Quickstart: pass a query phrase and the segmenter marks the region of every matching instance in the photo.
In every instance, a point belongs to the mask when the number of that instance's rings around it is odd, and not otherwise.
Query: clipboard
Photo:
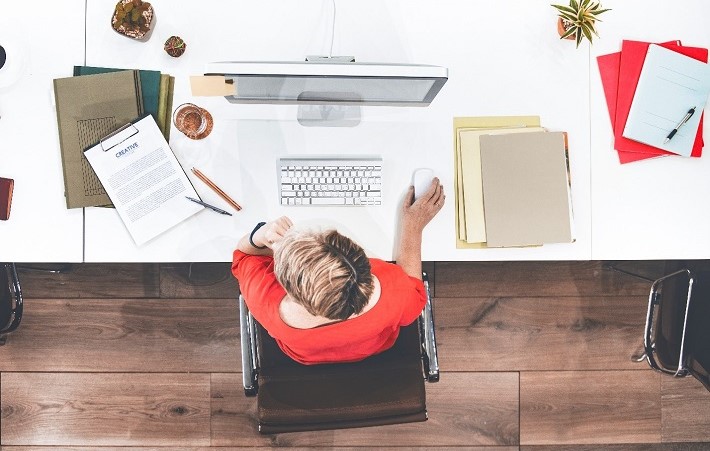
[[[100,140],[98,144],[89,148],[84,152],[87,159],[97,175],[133,240],[139,246],[149,241],[205,208],[185,199],[186,196],[200,198],[152,116],[148,115],[140,120],[129,123]]]

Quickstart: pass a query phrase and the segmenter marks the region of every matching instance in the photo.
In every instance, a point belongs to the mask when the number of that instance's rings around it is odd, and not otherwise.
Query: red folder
[[[661,149],[628,139],[622,136],[637,84],[650,43],[624,40],[622,44],[622,49],[620,58],[617,99],[616,103],[614,128],[615,140],[615,147],[617,151],[628,152],[638,152],[646,154],[665,155],[671,154]],[[704,48],[690,47],[685,47],[675,42],[659,44],[665,47],[700,61],[707,62],[708,50]],[[702,137],[702,116],[691,155],[698,158],[702,152],[703,142]]]
[[[613,54],[602,55],[597,57],[597,61],[606,101],[609,113],[612,130],[615,130],[616,104],[617,100],[619,72],[621,52],[611,53]]]
[[[611,123],[612,131],[616,131],[615,124],[617,98],[618,90],[619,70],[621,58],[621,52],[617,52],[611,54],[598,56],[597,61]],[[617,150],[618,156],[621,164],[637,161],[645,159],[658,157],[660,155],[637,152],[621,151]]]
[[[617,114],[617,104],[619,88],[619,78],[621,66],[622,52],[617,52],[612,54],[599,56],[597,60],[613,131],[616,135],[624,131],[622,126],[619,131],[616,126]],[[624,138],[624,140],[633,143],[634,147],[631,151],[622,146],[616,146],[621,164],[644,159],[668,155],[669,153],[651,146],[647,146]],[[632,80],[631,87],[634,92],[649,43],[630,41],[623,41],[631,43],[631,50],[633,51],[642,46],[641,59],[637,66],[636,77],[625,77]],[[682,48],[686,51],[697,52],[700,57],[707,58],[707,49],[681,47],[678,40],[659,44],[672,49]],[[701,156],[703,143],[702,136],[702,127],[700,127],[691,156]],[[627,118],[633,96],[633,91],[630,98],[625,98],[628,105],[624,119]],[[699,146],[697,142],[698,136],[700,140]],[[627,57],[625,62],[629,62]]]

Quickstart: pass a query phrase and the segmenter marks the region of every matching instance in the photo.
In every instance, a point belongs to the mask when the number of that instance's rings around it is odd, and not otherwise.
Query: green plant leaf
[[[573,15],[567,13],[563,13],[558,16],[568,21],[569,23],[574,24],[576,21],[576,17]]]
[[[594,26],[592,26],[591,28],[590,26],[590,31],[595,35],[598,37],[599,37],[599,36]],[[591,39],[590,40],[591,42]]]
[[[581,29],[585,37],[591,42],[592,42],[592,34],[590,31],[590,27],[586,26],[582,26]]]
[[[570,14],[575,15],[576,15],[576,11],[571,8],[567,6],[555,5],[551,5],[556,8],[561,12]]]
[[[561,39],[564,39],[568,37],[573,35],[577,30],[578,29],[572,28],[568,30],[562,35],[561,34]]]
[[[566,12],[560,12],[558,15],[558,16],[568,20],[569,21],[573,22],[576,21],[576,15],[572,14],[574,13]]]

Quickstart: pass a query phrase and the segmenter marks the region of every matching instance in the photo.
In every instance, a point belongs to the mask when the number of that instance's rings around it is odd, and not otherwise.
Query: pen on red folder
[[[664,144],[668,143],[675,135],[680,128],[692,117],[695,112],[696,108],[694,105],[686,114],[681,120],[678,124],[669,134],[664,140]]]

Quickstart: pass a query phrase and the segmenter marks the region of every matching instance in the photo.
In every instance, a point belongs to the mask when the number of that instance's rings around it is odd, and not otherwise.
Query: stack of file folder
[[[168,74],[164,74],[159,71],[147,70],[138,70],[140,83],[140,95],[142,99],[144,113],[152,115],[156,121],[160,129],[167,141],[169,141],[170,127],[174,86],[174,77]],[[118,72],[126,69],[111,68],[88,66],[74,66],[73,76],[78,76]]]
[[[94,206],[112,206],[111,202],[102,185],[84,155],[84,150],[96,144],[104,137],[128,123],[148,114],[153,116],[166,140],[169,140],[171,119],[174,77],[157,71],[120,69],[83,66],[74,66],[74,77],[54,79],[54,88],[67,209]]]
[[[700,157],[704,143],[702,138],[703,118],[702,111],[706,102],[708,86],[707,66],[708,49],[704,48],[683,46],[678,40],[656,44],[639,41],[624,40],[620,52],[598,56],[597,60],[614,136],[614,147],[622,164],[661,156],[676,155]],[[680,129],[676,137],[664,143],[665,138],[693,105],[697,108],[693,118]],[[696,97],[703,100],[692,100],[683,94],[683,90],[690,92],[684,84],[692,79],[695,74],[701,75],[691,88],[699,93]]]
[[[479,117],[454,119],[455,153],[455,172],[457,248],[475,248],[537,246],[550,243],[568,243],[574,241],[570,184],[565,133],[549,132],[541,127],[539,116],[516,116],[512,117]]]

